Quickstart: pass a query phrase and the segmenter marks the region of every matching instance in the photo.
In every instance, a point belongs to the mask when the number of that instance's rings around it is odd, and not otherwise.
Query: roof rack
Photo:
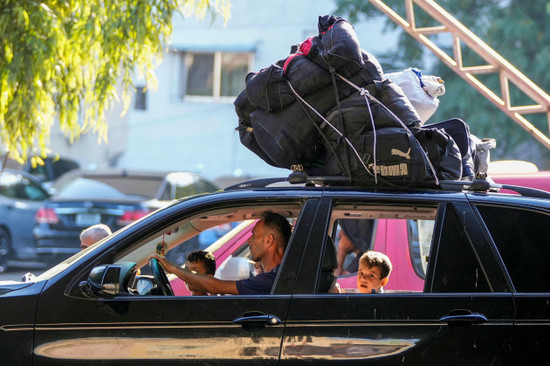
[[[434,181],[426,181],[416,182],[408,186],[399,187],[398,185],[392,186],[376,184],[373,182],[364,182],[357,180],[350,180],[349,177],[337,176],[309,176],[302,172],[293,172],[288,177],[264,178],[251,180],[239,183],[225,188],[225,191],[244,189],[265,188],[271,184],[287,182],[291,184],[304,184],[307,186],[316,186],[314,185],[343,187],[341,183],[348,183],[350,187],[384,189],[391,188],[414,189],[436,189],[459,192],[466,191],[483,193],[490,192],[497,192],[501,189],[506,189],[527,197],[550,199],[550,192],[538,189],[513,185],[503,184],[498,184],[490,180],[479,178],[472,181],[446,180],[439,180],[439,185]]]
[[[521,196],[537,198],[550,199],[550,192],[544,190],[514,185],[500,184],[482,178],[478,178],[471,182],[455,181],[441,181],[442,188],[447,189],[454,186],[462,186],[464,190],[475,192],[497,192],[501,189],[506,189],[520,194]]]
[[[340,182],[339,183],[345,182],[349,183],[350,181],[348,177],[336,176],[308,176],[304,173],[298,172],[293,172],[287,177],[263,178],[250,180],[235,184],[225,188],[225,191],[242,189],[259,188],[264,188],[271,184],[287,182],[291,184],[304,184],[307,186],[321,185],[326,186],[332,183]]]

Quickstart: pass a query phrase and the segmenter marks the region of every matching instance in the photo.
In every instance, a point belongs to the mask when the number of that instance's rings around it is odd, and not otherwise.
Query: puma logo
[[[411,159],[410,154],[411,150],[410,146],[408,150],[406,153],[399,150],[395,148],[392,148],[391,150],[391,154],[394,155],[403,157],[407,159]]]

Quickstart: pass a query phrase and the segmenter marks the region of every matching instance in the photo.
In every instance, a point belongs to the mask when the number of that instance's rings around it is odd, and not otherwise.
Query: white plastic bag
[[[439,77],[430,75],[426,76],[422,75],[421,70],[409,68],[400,72],[392,73],[386,73],[385,76],[394,82],[403,89],[405,94],[419,115],[423,124],[431,117],[436,110],[439,104],[438,96],[445,94],[445,89],[443,80]]]

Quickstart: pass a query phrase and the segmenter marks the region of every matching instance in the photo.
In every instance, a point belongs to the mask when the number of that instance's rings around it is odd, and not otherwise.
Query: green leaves
[[[118,97],[118,91],[122,91],[123,97],[129,103],[128,91],[133,88],[132,77],[136,75],[144,75],[150,88],[155,83],[153,70],[162,58],[163,45],[168,44],[172,28],[172,18],[176,12],[185,10],[187,15],[196,15],[202,17],[207,13],[222,15],[226,20],[229,16],[229,0],[68,0],[22,1],[0,0],[0,98],[0,136],[2,153],[10,152],[10,157],[22,162],[28,155],[46,155],[50,129],[56,117],[62,130],[72,141],[82,133],[91,130],[97,132],[102,139],[106,138],[107,125],[103,114]]]

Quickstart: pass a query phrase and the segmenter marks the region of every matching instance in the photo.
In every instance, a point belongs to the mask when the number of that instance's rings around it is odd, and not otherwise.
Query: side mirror
[[[93,268],[88,277],[87,281],[82,281],[79,285],[81,290],[84,295],[91,298],[102,297],[111,298],[120,294],[121,287],[128,283],[129,279],[132,274],[135,267],[135,263],[127,262],[109,265],[101,265]]]

